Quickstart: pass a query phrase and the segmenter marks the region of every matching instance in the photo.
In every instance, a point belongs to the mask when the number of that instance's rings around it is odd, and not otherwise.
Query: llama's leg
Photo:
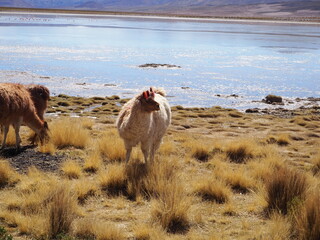
[[[129,161],[132,149],[132,147],[126,147],[126,163],[130,162]]]
[[[159,147],[161,142],[161,139],[157,140],[156,140],[153,144],[151,148],[150,155],[150,163],[153,164],[154,160],[155,154]]]
[[[33,133],[35,134],[31,137],[30,141],[31,145],[35,145],[36,141],[38,136],[37,133]]]
[[[1,149],[4,149],[6,145],[6,140],[9,129],[9,126],[2,126],[3,136],[3,140],[2,144]]]
[[[150,147],[148,143],[141,143],[141,149],[143,153],[145,162],[145,164],[148,164],[148,160],[150,152]]]
[[[16,140],[16,148],[17,150],[21,148],[20,147],[21,139],[19,134],[20,128],[22,122],[20,119],[17,123],[13,124],[15,130]]]

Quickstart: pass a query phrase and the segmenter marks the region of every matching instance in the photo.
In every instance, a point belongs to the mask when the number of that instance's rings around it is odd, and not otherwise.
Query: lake
[[[0,13],[0,81],[47,84],[53,95],[62,93],[79,96],[103,96],[118,95],[122,97],[131,97],[150,86],[163,86],[167,92],[170,103],[176,105],[204,107],[218,106],[242,109],[253,107],[267,107],[258,101],[270,94],[280,95],[289,100],[297,98],[320,97],[320,24],[310,24],[237,21],[228,21],[150,17],[44,14]],[[142,68],[138,66],[146,63],[169,64],[177,67]],[[284,107],[293,108],[295,104],[288,104]]]

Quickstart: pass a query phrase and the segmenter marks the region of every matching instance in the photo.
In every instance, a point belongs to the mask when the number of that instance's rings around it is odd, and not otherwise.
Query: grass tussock
[[[179,167],[177,166],[177,162],[173,160],[170,158],[162,158],[161,160],[155,159],[154,163],[151,167],[147,169],[148,171],[146,176],[143,181],[143,185],[144,191],[148,198],[159,198],[162,193],[167,191],[168,187],[172,184],[176,184],[177,182],[177,174],[179,171]]]
[[[104,136],[99,140],[98,144],[98,148],[101,154],[109,161],[124,161],[125,159],[125,155],[126,153],[123,141],[119,136],[115,128],[114,130],[110,130],[104,134]]]
[[[159,154],[167,156],[170,155],[175,154],[177,150],[174,141],[173,141],[167,137],[165,137],[163,143],[161,144],[158,153],[159,151]]]
[[[314,175],[320,175],[320,153],[319,153],[313,157],[312,162],[313,166],[312,167],[312,171]]]
[[[50,133],[51,131],[50,141],[55,146],[60,149],[72,146],[78,148],[82,149],[86,147],[90,139],[90,135],[88,130],[83,126],[81,118],[61,118],[54,121],[50,124]]]
[[[39,151],[39,152],[43,153],[47,153],[51,155],[53,155],[56,151],[57,150],[55,145],[51,142],[47,142],[49,143],[46,143],[42,145],[41,145],[38,147]]]
[[[6,186],[10,186],[17,182],[18,182],[19,178],[18,174],[15,172],[7,161],[3,160],[0,159],[0,189],[6,187]]]
[[[82,172],[81,166],[75,161],[73,160],[66,160],[62,165],[61,169],[63,173],[63,175],[70,179],[77,179],[81,176]]]
[[[138,161],[133,161],[135,162],[132,162],[126,166],[127,186],[128,195],[133,199],[136,199],[137,197],[145,195],[145,182],[144,182],[147,177],[148,173],[148,170],[146,164],[144,164]]]
[[[253,158],[256,154],[257,149],[259,149],[259,148],[255,142],[251,141],[243,140],[239,140],[236,142],[232,142],[226,147],[225,151],[228,158],[231,162],[238,163],[246,163],[248,160]]]
[[[320,239],[320,194],[319,189],[318,191],[313,193],[309,195],[306,201],[301,207],[296,213],[295,211],[292,228],[293,226],[293,231],[299,240],[316,240]]]
[[[286,240],[290,239],[291,233],[291,224],[289,220],[281,214],[275,214],[277,213],[270,215],[270,221],[267,227],[268,228],[268,232],[263,234],[260,236],[255,239],[277,240]]]
[[[6,146],[15,146],[16,142],[16,139],[15,132],[13,128],[14,127],[9,127],[9,129],[6,140]],[[0,128],[0,140],[1,140],[0,144],[2,144],[3,137],[2,126]]]
[[[173,185],[168,185],[167,189],[160,194],[158,199],[154,201],[151,213],[152,217],[155,221],[160,223],[160,224],[167,232],[174,233],[185,233],[189,229],[190,225],[188,214],[191,204],[190,199],[183,190],[182,186],[178,184],[170,183]]]
[[[49,207],[48,222],[48,231],[50,239],[56,239],[59,235],[64,234],[68,234],[71,230],[71,225],[74,220],[76,216],[76,202],[70,191],[61,185],[59,188],[57,188],[53,196],[51,203]]]
[[[159,227],[155,226],[150,226],[146,224],[138,224],[133,228],[134,238],[134,239],[138,240],[142,240],[161,239],[166,239],[166,235],[164,231]]]
[[[288,134],[281,134],[277,136],[269,136],[266,141],[269,144],[276,144],[280,146],[286,146],[290,144],[290,138]]]
[[[126,235],[124,233],[123,229],[122,229],[113,223],[109,222],[104,222],[98,219],[92,218],[83,218],[76,221],[73,228],[72,235],[73,235],[78,239],[87,239],[108,240],[123,240],[127,239]]]
[[[100,152],[96,151],[88,155],[84,162],[83,168],[85,172],[94,173],[95,173],[101,168],[102,164],[102,158]]]
[[[104,191],[108,194],[114,196],[122,195],[126,195],[127,193],[127,178],[124,164],[118,163],[114,163],[116,164],[111,164],[106,167],[106,170],[101,171],[99,175],[99,180],[101,188]]]
[[[91,181],[83,178],[84,179],[79,180],[74,186],[74,191],[77,198],[79,204],[85,204],[86,200],[91,197],[96,195],[99,191],[98,186],[95,181]]]
[[[196,139],[191,138],[193,139],[190,139],[183,144],[184,146],[190,154],[191,157],[201,162],[207,162],[212,156],[211,149],[212,151],[213,145],[209,142],[200,141]]]
[[[169,159],[161,159],[161,161],[157,161],[151,168],[146,180],[145,185],[148,194],[156,199],[153,204],[151,215],[155,222],[158,222],[167,232],[174,233],[184,233],[189,229],[190,225],[188,214],[191,204],[191,200],[185,191],[180,178],[177,173],[177,167],[174,161],[170,161]]]
[[[212,201],[221,204],[228,202],[232,194],[231,190],[230,189],[225,183],[220,180],[210,177],[208,178],[204,178],[197,181],[194,185],[194,190],[195,194],[201,196],[203,200],[208,201]]]
[[[291,211],[305,199],[307,187],[308,187],[306,176],[301,173],[297,171],[292,170],[287,167],[280,167],[282,168],[275,169],[274,173],[266,179],[266,198],[267,206],[266,210],[267,214],[269,214],[275,211],[284,215],[286,215]]]
[[[232,171],[224,171],[226,172],[222,173],[222,176],[225,180],[230,186],[233,191],[237,193],[245,194],[250,192],[256,188],[255,180],[247,173],[247,171],[241,169],[236,172]]]

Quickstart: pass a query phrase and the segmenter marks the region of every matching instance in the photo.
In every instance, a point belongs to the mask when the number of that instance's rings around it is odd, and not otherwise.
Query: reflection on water
[[[149,86],[161,86],[165,88],[172,103],[188,106],[205,106],[220,105],[230,107],[243,108],[254,105],[251,100],[259,100],[271,93],[291,98],[300,97],[320,96],[320,67],[320,30],[319,25],[231,22],[199,21],[183,19],[163,19],[159,18],[78,16],[58,15],[8,14],[0,13],[0,71],[1,81],[36,82],[47,84],[55,94],[63,93],[86,96],[94,96],[118,95],[128,97]],[[138,66],[146,63],[171,64],[182,68],[139,68]],[[241,97],[222,97],[237,94]]]

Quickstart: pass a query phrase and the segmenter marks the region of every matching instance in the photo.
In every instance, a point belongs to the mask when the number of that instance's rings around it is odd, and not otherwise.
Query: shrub
[[[286,167],[281,167],[277,169],[276,168],[274,173],[268,176],[266,183],[266,188],[267,196],[266,194],[267,208],[266,210],[269,215],[272,211],[277,211],[284,215],[288,215],[289,211],[293,210],[295,206],[305,199],[307,184],[306,176],[296,171],[290,169]]]

